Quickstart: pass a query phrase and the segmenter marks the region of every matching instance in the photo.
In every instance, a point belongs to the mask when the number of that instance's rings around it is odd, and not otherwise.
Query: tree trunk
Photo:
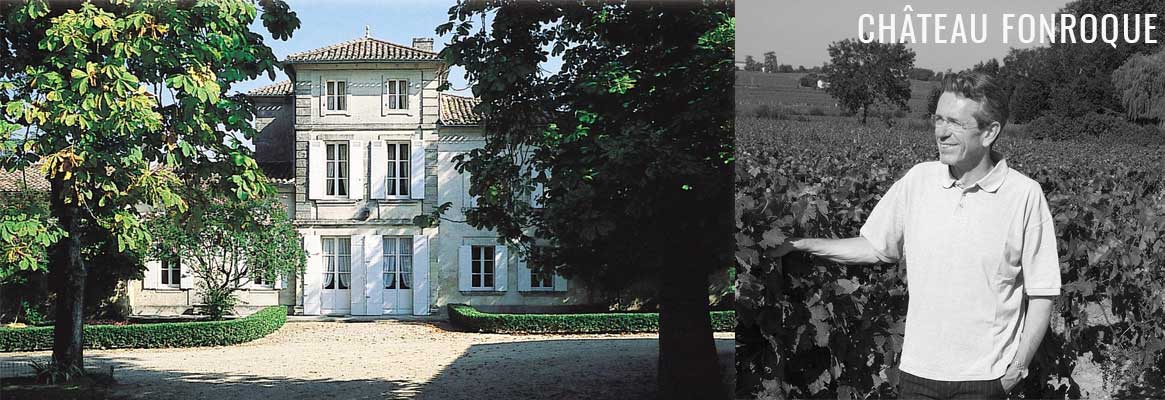
[[[696,261],[690,258],[686,260],[674,260],[676,268],[664,271],[661,278],[660,319],[658,382],[660,399],[724,399],[729,393],[723,386],[719,366],[718,356],[712,334],[708,297],[708,276],[704,269],[686,265]]]
[[[83,367],[83,338],[82,334],[84,295],[86,272],[81,256],[80,209],[76,203],[65,203],[66,198],[75,198],[75,193],[61,177],[54,177],[51,181],[51,206],[52,214],[66,233],[50,250],[50,285],[56,294],[54,316],[55,314],[52,361],[64,371]]]
[[[864,125],[867,123],[867,118],[868,106],[864,106],[863,105],[862,110],[861,124]]]

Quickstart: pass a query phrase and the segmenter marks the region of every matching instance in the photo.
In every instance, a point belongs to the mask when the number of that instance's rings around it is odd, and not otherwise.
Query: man
[[[790,239],[767,255],[779,257],[791,251],[803,251],[844,264],[906,263],[909,299],[900,369],[901,398],[1003,398],[1023,377],[1049,325],[1053,297],[1059,295],[1061,284],[1053,220],[1040,184],[1019,172],[1009,169],[1003,156],[992,149],[1007,119],[1006,97],[986,74],[960,73],[946,76],[934,118],[939,160],[917,164],[895,183],[871,212],[858,237],[846,239]]]

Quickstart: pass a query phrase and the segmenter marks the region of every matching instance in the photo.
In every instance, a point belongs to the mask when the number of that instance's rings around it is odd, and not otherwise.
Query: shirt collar
[[[991,193],[995,193],[1002,184],[1009,170],[1006,162],[1001,153],[991,150],[990,157],[996,161],[996,165],[983,177],[979,181],[972,185],[963,185],[968,188],[978,185],[984,190]],[[941,170],[939,184],[944,188],[950,188],[955,185],[956,179],[951,176],[948,165],[943,164]]]

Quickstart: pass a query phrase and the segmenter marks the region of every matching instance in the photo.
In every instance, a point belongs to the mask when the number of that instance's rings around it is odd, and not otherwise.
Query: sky
[[[736,0],[737,27],[736,60],[741,61],[750,54],[758,61],[763,61],[764,52],[774,51],[780,64],[812,66],[819,66],[828,60],[827,47],[831,42],[858,37],[858,22],[861,15],[896,14],[897,26],[901,27],[904,14],[942,13],[961,14],[966,18],[971,14],[987,14],[988,27],[986,43],[940,44],[931,42],[906,44],[916,52],[915,66],[940,71],[951,69],[956,71],[971,67],[977,62],[993,58],[1002,60],[1010,47],[1023,48],[1040,46],[1039,43],[1025,44],[1017,43],[1013,32],[1009,44],[1004,44],[1001,21],[1003,14],[1052,14],[1067,4],[1069,0],[988,0],[966,1],[854,0],[830,1],[790,0]],[[911,5],[913,11],[903,11],[906,5]],[[918,25],[915,21],[916,34],[920,35]]]
[[[287,0],[288,4],[300,20],[301,25],[286,42],[273,39],[258,17],[252,26],[252,31],[263,34],[265,43],[271,48],[278,59],[283,60],[289,54],[321,48],[330,45],[363,37],[365,26],[369,27],[371,37],[411,47],[413,37],[434,37],[434,51],[440,51],[448,41],[451,35],[437,36],[435,30],[437,26],[448,21],[447,11],[453,4],[453,0],[395,0],[387,1],[365,0]],[[448,76],[452,86],[448,93],[471,95],[461,67],[454,67]],[[233,85],[232,89],[242,92],[288,79],[281,71],[273,82],[264,74],[256,80]]]

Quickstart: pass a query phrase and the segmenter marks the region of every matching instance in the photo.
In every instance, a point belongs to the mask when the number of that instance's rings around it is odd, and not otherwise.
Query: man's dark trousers
[[[900,375],[899,390],[899,399],[1006,399],[1007,395],[999,379],[976,381],[943,381],[933,380],[912,375],[908,373],[899,371]]]

